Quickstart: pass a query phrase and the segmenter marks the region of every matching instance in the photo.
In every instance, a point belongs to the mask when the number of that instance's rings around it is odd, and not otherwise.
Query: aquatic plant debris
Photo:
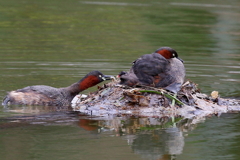
[[[75,97],[72,103],[72,107],[74,111],[78,111],[87,114],[99,116],[106,116],[110,114],[126,114],[143,116],[166,117],[173,117],[180,116],[184,118],[202,117],[212,115],[219,115],[222,113],[240,111],[240,100],[232,99],[228,99],[220,98],[217,91],[213,92],[215,96],[209,96],[205,94],[200,92],[200,90],[196,84],[190,81],[185,82],[182,86],[180,91],[176,95],[163,89],[146,86],[137,86],[134,88],[126,86],[120,85],[118,80],[115,80],[100,87],[99,87],[97,91],[88,95],[84,97],[80,96]]]
[[[160,94],[166,96],[168,98],[170,98],[174,103],[176,101],[178,104],[183,105],[185,104],[183,103],[178,99],[174,96],[173,96],[168,92],[166,90],[164,94],[164,92],[160,92],[152,90],[140,90],[140,92],[144,92],[151,93]]]

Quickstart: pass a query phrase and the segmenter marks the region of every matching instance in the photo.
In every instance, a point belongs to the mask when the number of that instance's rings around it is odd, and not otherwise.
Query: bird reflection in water
[[[195,125],[188,121],[182,121],[181,118],[176,118],[174,123],[171,118],[165,117],[160,118],[154,117],[145,117],[125,116],[117,117],[117,116],[110,120],[94,120],[80,119],[79,126],[85,129],[90,131],[100,129],[99,132],[105,132],[114,130],[115,136],[121,136],[123,140],[127,141],[128,145],[130,145],[133,151],[138,154],[145,159],[157,160],[174,159],[178,155],[182,154],[183,149],[184,145],[184,133],[189,130],[195,129]]]

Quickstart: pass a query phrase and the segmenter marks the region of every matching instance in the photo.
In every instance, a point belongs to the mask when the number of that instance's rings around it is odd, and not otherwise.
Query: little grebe
[[[169,47],[161,47],[153,53],[151,54],[146,54],[142,56],[133,62],[133,65],[129,72],[120,72],[119,76],[121,81],[120,84],[128,85],[129,86],[140,85],[144,85],[156,87],[160,87],[173,92],[175,93],[178,92],[185,79],[185,68],[183,64],[183,62],[178,56],[177,52],[173,49]]]
[[[72,99],[80,92],[97,84],[105,80],[109,80],[113,77],[111,76],[103,75],[101,72],[97,71],[93,71],[89,73],[83,78],[78,82],[74,83],[71,85],[67,87],[63,88],[55,88],[50,86],[40,85],[30,86],[14,91],[9,92],[7,96],[3,99],[3,101],[2,105],[29,105],[50,106],[70,106],[71,104]]]

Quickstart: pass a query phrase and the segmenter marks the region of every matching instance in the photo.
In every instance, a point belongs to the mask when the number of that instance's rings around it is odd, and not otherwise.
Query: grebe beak
[[[177,57],[175,58],[179,59],[183,64],[184,62],[181,58]]]
[[[117,79],[113,76],[109,75],[105,75],[101,78],[104,80],[110,80],[115,79],[113,80]]]

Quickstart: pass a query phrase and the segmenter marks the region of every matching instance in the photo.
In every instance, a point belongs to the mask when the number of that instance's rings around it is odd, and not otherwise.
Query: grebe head
[[[81,90],[84,90],[90,87],[97,85],[97,84],[102,82],[106,80],[109,80],[114,79],[114,76],[105,75],[103,74],[99,71],[92,71],[90,72],[83,78],[79,81],[79,85]]]
[[[167,59],[173,58],[177,58],[178,59],[183,63],[183,60],[182,59],[178,57],[178,53],[173,49],[169,47],[162,47],[158,49],[155,51],[155,53],[159,53],[160,54]]]

